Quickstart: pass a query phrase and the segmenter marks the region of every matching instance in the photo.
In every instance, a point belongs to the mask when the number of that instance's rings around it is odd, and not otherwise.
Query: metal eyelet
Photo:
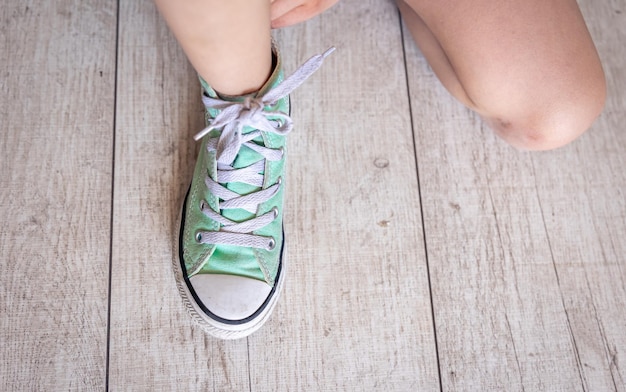
[[[280,151],[281,155],[281,160],[284,157],[285,153],[284,147],[282,146],[277,150]]]
[[[282,185],[283,180],[281,175],[280,178],[279,176],[276,182],[277,185]]]
[[[195,236],[195,239],[199,244],[202,240],[202,234],[201,232],[197,232]]]
[[[204,210],[204,209],[206,205],[205,201],[203,199],[202,201],[201,199],[200,204],[199,206],[201,211]]]
[[[268,250],[271,251],[275,248],[276,244],[275,238],[271,237],[268,243]]]
[[[273,207],[270,211],[272,211],[274,215],[274,219],[276,219],[278,217],[279,213],[279,211],[277,207]]]

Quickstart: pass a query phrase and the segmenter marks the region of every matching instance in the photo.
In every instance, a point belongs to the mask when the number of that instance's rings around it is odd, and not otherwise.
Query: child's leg
[[[154,0],[159,10],[196,70],[217,92],[229,95],[240,95],[258,90],[269,77],[272,63],[270,27],[270,0],[187,0],[183,1],[171,0]]]
[[[282,289],[285,276],[283,213],[287,150],[286,136],[294,128],[289,113],[289,94],[321,66],[323,60],[331,51],[311,58],[290,76],[284,78],[278,49],[272,47],[270,32],[270,0],[156,0],[158,7],[190,60],[202,78],[204,91],[202,99],[206,109],[207,127],[194,135],[200,144],[195,169],[181,211],[173,261],[177,285],[185,306],[191,315],[206,332],[219,338],[232,339],[245,337],[257,330],[267,321],[275,306]]]
[[[402,15],[413,36],[435,72],[447,89],[464,104],[478,112],[506,141],[519,148],[541,150],[554,148],[567,144],[585,131],[602,110],[606,92],[604,75],[597,53],[575,0],[526,0],[503,2],[495,0],[453,0],[447,1],[397,0]]]

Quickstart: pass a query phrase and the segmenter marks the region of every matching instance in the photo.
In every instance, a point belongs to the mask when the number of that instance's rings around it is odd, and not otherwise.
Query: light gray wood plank
[[[112,391],[241,391],[249,388],[246,340],[223,343],[207,336],[193,324],[182,305],[171,270],[175,230],[183,196],[190,182],[197,149],[192,136],[204,126],[199,82],[195,74],[150,0],[134,1],[121,1],[117,110],[114,221],[111,308],[111,336],[110,387]]]
[[[626,12],[626,0],[602,5],[590,1],[582,1],[581,5],[603,62],[606,73],[609,91],[605,111],[587,134],[571,148],[560,151],[556,155],[540,154],[532,157],[537,177],[538,196],[540,200],[565,308],[581,368],[580,376],[586,390],[626,391],[626,374],[624,349],[626,345],[626,214],[626,176],[624,169],[626,162],[626,95],[623,88],[626,84],[626,66],[624,62],[626,33],[626,24],[622,12]]]
[[[575,362],[571,354],[573,349],[566,330],[567,322],[556,285],[556,280],[532,177],[532,167],[528,154],[518,152],[496,139],[474,114],[455,102],[440,84],[411,40],[407,31],[407,57],[425,225],[442,379],[443,390],[543,390],[552,385],[554,375],[559,374],[559,389],[576,390],[580,386]]]
[[[609,179],[624,164],[623,151],[611,145],[618,121],[597,123],[592,134],[605,127],[604,136],[596,135],[595,148],[588,135],[562,150],[538,154],[517,152],[500,141],[470,112],[452,99],[438,82],[413,44],[407,39],[409,75],[424,212],[443,388],[447,390],[623,390],[623,374],[617,363],[617,347],[623,347],[624,313],[623,259],[615,242],[624,231],[623,218],[617,223],[602,219],[608,216],[624,217],[624,200],[614,195],[624,186],[623,179],[595,189],[594,198],[611,202],[591,202],[581,172],[595,173]],[[621,39],[608,31],[599,46],[614,49],[603,51],[611,67],[623,66],[616,48]],[[592,21],[592,30],[605,29],[609,5],[594,4],[594,9],[604,9]],[[608,116],[623,119],[624,104],[607,107]],[[607,166],[601,156],[612,151],[612,164]],[[607,206],[593,215],[592,209]],[[616,22],[609,26],[610,32],[617,28]],[[597,227],[589,228],[595,217]],[[582,4],[591,9],[591,1]]]
[[[5,1],[0,8],[0,198],[0,220],[3,226],[0,238],[0,391],[33,391],[102,390],[105,386],[112,146],[115,55],[115,4],[92,1],[67,1],[57,2]]]
[[[369,390],[412,391],[438,390],[439,384],[420,213],[398,14],[393,3],[376,1],[345,1],[321,16],[302,25],[276,32],[288,74],[310,56],[335,44],[337,50],[317,73],[292,95],[292,115],[297,126],[290,139],[286,225],[288,273],[285,292],[273,316],[264,329],[249,338],[252,391],[365,391]]]

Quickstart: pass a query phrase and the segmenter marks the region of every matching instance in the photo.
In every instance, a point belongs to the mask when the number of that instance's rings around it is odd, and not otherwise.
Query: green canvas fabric
[[[182,235],[182,253],[188,277],[198,274],[220,274],[237,275],[257,279],[273,285],[277,272],[283,243],[282,218],[283,214],[284,174],[286,150],[285,137],[277,134],[262,132],[262,136],[253,140],[257,143],[275,149],[283,148],[284,154],[282,160],[275,162],[265,161],[263,189],[281,181],[282,185],[276,195],[260,205],[256,215],[241,209],[226,210],[221,214],[226,218],[239,222],[247,220],[257,215],[261,215],[277,207],[280,214],[270,224],[254,232],[254,234],[274,238],[276,245],[272,250],[258,249],[227,245],[202,244],[195,239],[198,231],[218,231],[221,225],[207,217],[201,210],[200,206],[203,200],[214,210],[218,212],[218,198],[210,193],[204,181],[207,175],[215,179],[217,168],[215,152],[208,153],[207,140],[219,134],[219,130],[214,130],[201,139],[200,150],[186,202],[185,223]],[[236,168],[245,167],[262,159],[261,155],[243,145],[232,166]],[[256,95],[261,96],[284,80],[280,60],[277,55],[273,74]],[[251,185],[239,183],[229,183],[225,187],[239,194],[248,194],[261,189]],[[289,113],[289,99],[285,97],[273,106],[264,109]],[[219,95],[201,78],[202,87],[207,95],[215,98]],[[218,114],[217,110],[211,109],[206,112],[207,123]],[[225,100],[242,100],[246,97],[219,97]],[[243,134],[254,131],[250,127],[243,129]]]

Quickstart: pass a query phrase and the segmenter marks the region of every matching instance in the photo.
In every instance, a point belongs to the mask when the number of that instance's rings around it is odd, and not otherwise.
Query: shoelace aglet
[[[214,128],[209,125],[210,126],[205,127],[202,131],[199,132],[193,137],[195,141],[197,141],[199,140],[207,134],[214,129]]]
[[[322,56],[324,58],[328,57],[331,54],[336,50],[336,47],[332,46],[323,53]]]

